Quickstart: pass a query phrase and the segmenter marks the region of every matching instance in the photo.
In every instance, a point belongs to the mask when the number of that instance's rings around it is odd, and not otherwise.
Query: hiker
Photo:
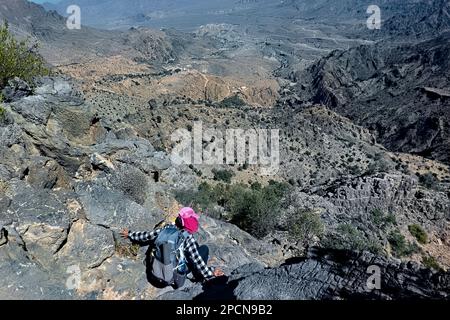
[[[180,210],[174,224],[168,224],[162,228],[156,229],[150,232],[130,232],[127,228],[121,231],[121,237],[137,242],[143,243],[153,241],[153,249],[151,261],[151,277],[164,286],[172,285],[175,289],[182,287],[188,273],[191,271],[195,281],[204,281],[215,277],[219,277],[225,274],[218,268],[209,267],[207,264],[209,253],[209,248],[205,245],[199,246],[193,235],[198,231],[199,222],[198,221],[199,217],[192,208],[185,207]]]

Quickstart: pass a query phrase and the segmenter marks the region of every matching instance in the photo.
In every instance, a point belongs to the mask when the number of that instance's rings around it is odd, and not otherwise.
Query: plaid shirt
[[[214,277],[214,267],[208,267],[206,263],[200,255],[198,251],[198,244],[192,234],[189,234],[184,243],[185,254],[188,259],[190,259],[205,279],[208,279]],[[142,232],[129,232],[128,237],[132,240],[136,242],[146,242],[154,240],[159,234],[163,228],[159,228],[161,229],[156,229],[150,232],[146,231]]]

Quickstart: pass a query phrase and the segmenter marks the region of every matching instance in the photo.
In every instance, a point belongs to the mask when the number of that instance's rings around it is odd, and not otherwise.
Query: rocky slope
[[[89,107],[67,81],[59,78],[47,78],[41,80],[33,95],[15,99],[14,94],[8,97],[13,101],[5,105],[7,111],[0,128],[1,144],[1,179],[0,242],[2,283],[1,298],[114,298],[114,294],[129,298],[151,298],[155,294],[147,283],[142,259],[145,253],[144,248],[136,252],[118,237],[119,228],[151,229],[170,213],[176,213],[176,204],[168,191],[173,183],[180,184],[178,168],[172,167],[165,153],[156,151],[148,141],[137,136],[132,129],[112,130],[97,122]],[[215,254],[213,258],[229,272],[241,264],[259,261],[276,263],[279,250],[264,245],[236,227],[204,216],[202,222],[203,229],[199,236],[202,243],[208,243]],[[66,283],[74,270],[80,270],[81,279],[74,290],[67,290]],[[189,183],[189,174],[185,174],[185,183]]]
[[[449,102],[447,90],[449,79],[448,69],[449,41],[450,34],[446,32],[435,38],[414,44],[391,44],[384,42],[374,45],[359,46],[345,51],[335,51],[309,68],[307,72],[298,74],[299,84],[298,93],[301,99],[324,104],[376,133],[378,141],[390,149],[396,151],[412,153],[449,163]]]
[[[131,126],[111,127],[95,116],[93,109],[69,81],[62,78],[42,78],[32,95],[25,84],[16,79],[5,92],[10,102],[5,104],[6,113],[0,128],[1,141],[0,246],[1,298],[58,299],[127,299],[212,298],[216,297],[241,298],[299,298],[316,299],[332,297],[351,298],[360,295],[361,287],[350,287],[350,278],[339,279],[331,274],[360,265],[365,266],[375,258],[363,256],[349,259],[333,269],[327,259],[313,257],[289,267],[276,267],[293,255],[290,249],[269,238],[259,241],[233,225],[203,215],[199,241],[209,245],[213,254],[211,263],[222,267],[230,276],[211,283],[207,288],[188,282],[186,290],[156,289],[147,282],[144,266],[146,247],[138,248],[120,239],[118,235],[119,228],[151,229],[160,221],[175,213],[178,206],[170,190],[191,187],[197,183],[194,174],[189,168],[173,166],[165,152],[158,151]],[[395,211],[399,225],[420,221],[432,235],[448,240],[448,195],[423,191],[419,198],[412,179],[407,177],[388,175],[335,184],[342,187],[322,186],[308,194],[300,190],[292,193],[292,199],[302,204],[292,203],[292,207],[324,208],[322,215],[329,228],[350,219],[367,223],[361,212],[367,212],[374,207]],[[398,293],[384,293],[377,298],[418,297],[446,297],[445,285],[447,276],[427,271],[418,279],[397,283],[394,279],[405,276],[410,280],[412,271],[391,266],[394,262],[382,259],[380,264],[389,270],[386,288],[395,287]],[[264,287],[272,277],[282,276],[292,283],[292,290],[283,294],[274,287],[262,296],[253,293],[255,286]],[[333,290],[315,286],[308,270],[314,268]],[[303,279],[305,285],[298,287],[295,279]],[[363,271],[355,271],[362,283]],[[430,282],[434,283],[435,289],[426,289]],[[409,281],[419,290],[411,291]],[[434,204],[423,208],[431,198]]]
[[[31,35],[42,42],[42,53],[49,63],[58,66],[51,77],[37,79],[34,88],[15,78],[1,91],[5,99],[0,108],[0,298],[61,299],[384,299],[421,298],[448,299],[450,256],[450,172],[448,164],[448,58],[447,7],[443,1],[381,1],[387,28],[372,33],[365,26],[365,9],[359,1],[240,1],[228,12],[231,2],[208,1],[211,11],[201,20],[182,10],[187,4],[192,9],[202,9],[182,0],[176,22],[194,32],[135,28],[125,31],[102,31],[87,27],[74,31],[64,29],[64,18],[25,1],[0,0],[0,19],[8,19],[16,36]],[[249,189],[260,183],[266,187],[270,179],[290,185],[271,221],[274,229],[257,239],[233,225],[221,199],[202,214],[199,242],[210,246],[213,265],[222,267],[228,276],[204,285],[188,281],[184,290],[156,289],[146,278],[146,248],[133,245],[117,236],[120,228],[153,229],[159,222],[172,220],[179,206],[187,205],[176,196],[180,191],[195,195],[199,184],[219,185],[212,168],[232,171],[229,187],[240,184]],[[211,166],[207,165],[176,166],[168,157],[174,145],[170,135],[180,127],[189,130],[200,120],[205,128],[280,129],[280,167],[274,176],[262,177],[258,165]],[[308,226],[296,224],[306,216],[316,216],[324,232],[292,238],[292,230],[302,233]],[[381,268],[381,290],[367,291],[368,266]],[[136,22],[134,15],[119,21],[112,9],[109,18],[120,26]],[[415,12],[414,32],[407,36],[408,10]],[[145,1],[146,5],[164,6],[168,3]],[[207,148],[215,141],[203,138],[202,145]],[[214,22],[198,27],[191,22]],[[88,4],[101,9],[104,2]],[[431,34],[433,28],[444,33]]]

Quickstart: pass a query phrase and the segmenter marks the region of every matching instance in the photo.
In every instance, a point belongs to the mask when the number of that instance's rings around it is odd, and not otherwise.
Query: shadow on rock
[[[226,276],[221,276],[223,277],[218,277],[208,281],[204,283],[202,287],[203,292],[192,299],[195,301],[208,300],[237,300],[234,294],[234,290],[237,286],[239,280],[235,280],[228,282],[229,278]]]

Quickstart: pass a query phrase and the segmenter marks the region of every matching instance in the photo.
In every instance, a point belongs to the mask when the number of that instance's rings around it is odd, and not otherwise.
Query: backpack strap
[[[179,233],[179,245],[177,249],[178,265],[174,268],[175,270],[180,268],[184,264],[186,263],[186,258],[184,252],[185,248],[184,246],[185,242],[189,235],[189,233],[185,230]]]

